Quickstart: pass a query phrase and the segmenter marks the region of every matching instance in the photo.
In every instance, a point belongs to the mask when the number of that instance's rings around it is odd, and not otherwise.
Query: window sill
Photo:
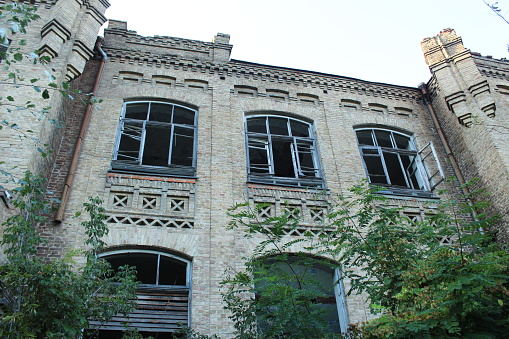
[[[428,191],[409,189],[405,188],[389,187],[377,186],[382,189],[376,193],[389,197],[387,198],[415,199],[423,199],[436,200],[441,199],[435,195],[432,191]]]
[[[124,162],[123,161],[113,160],[111,164],[111,169],[109,170],[113,172],[124,173],[128,173],[144,175],[171,176],[195,178],[196,171],[194,167],[189,166],[185,166],[173,165],[166,167],[133,164]]]
[[[133,179],[139,179],[153,181],[179,182],[190,183],[196,183],[197,178],[195,177],[172,176],[168,175],[155,175],[139,173],[125,172],[120,171],[110,170],[106,176],[113,178],[114,177],[119,177]]]
[[[250,174],[252,175],[248,175],[248,183],[258,184],[262,184],[274,186],[289,187],[294,187],[304,189],[312,189],[321,190],[325,189],[325,185],[323,179],[319,178],[307,178],[303,179],[295,178],[290,178],[267,176],[254,175]]]

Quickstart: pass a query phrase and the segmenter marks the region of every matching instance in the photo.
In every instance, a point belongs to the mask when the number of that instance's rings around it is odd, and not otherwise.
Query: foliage
[[[381,317],[365,325],[363,331],[366,337],[380,337],[403,338],[415,336],[422,337],[498,337],[509,329],[507,304],[509,300],[507,291],[509,275],[509,257],[506,251],[500,249],[488,231],[498,218],[488,216],[484,211],[488,204],[484,202],[471,203],[455,200],[439,202],[436,212],[430,214],[422,221],[409,219],[397,209],[384,207],[385,198],[376,193],[376,188],[360,185],[352,188],[353,198],[342,199],[331,216],[336,231],[334,237],[323,243],[340,262],[351,282],[352,292],[368,294],[373,311],[382,313]],[[451,245],[441,244],[440,239],[454,241]],[[474,192],[472,196],[478,196],[482,192]],[[470,218],[475,210],[476,219]],[[360,273],[352,268],[359,267]]]
[[[257,210],[266,207],[262,204],[256,207],[254,211],[245,208],[249,204],[239,204],[232,208],[229,213],[232,218],[230,228],[241,228],[246,232],[246,236],[263,235],[264,239],[259,243],[251,257],[247,258],[244,269],[238,272],[230,270],[222,283],[225,289],[223,296],[226,306],[232,313],[231,318],[234,323],[237,338],[290,338],[333,337],[325,318],[325,311],[319,301],[327,297],[326,291],[309,271],[318,260],[310,260],[309,254],[301,253],[288,254],[290,247],[306,239],[283,241],[286,229],[296,227],[299,220],[290,209],[281,215],[263,219],[257,219]],[[330,267],[330,262],[323,260],[319,263]]]
[[[38,228],[46,222],[45,214],[49,212],[49,202],[45,200],[44,180],[27,172],[16,192],[16,198],[11,202],[19,213],[8,218],[3,224],[5,228],[1,243],[4,247],[7,261],[0,266],[3,297],[9,302],[1,309],[0,334],[1,338],[79,338],[82,334],[82,329],[90,327],[90,320],[105,322],[117,313],[125,314],[131,311],[135,305],[133,300],[136,287],[134,268],[124,267],[114,275],[107,262],[97,257],[97,252],[101,250],[104,244],[100,238],[107,233],[104,223],[105,216],[99,198],[91,198],[84,206],[91,219],[82,223],[87,237],[86,243],[91,247],[85,254],[87,263],[78,270],[72,257],[81,253],[71,250],[64,258],[44,259],[39,252],[48,242],[38,233]]]
[[[92,93],[84,93],[77,89],[73,89],[71,83],[66,81],[58,82],[55,74],[59,74],[59,71],[51,67],[51,57],[42,54],[39,50],[31,50],[29,41],[24,38],[29,24],[34,21],[40,19],[35,6],[15,1],[7,4],[0,4],[0,58],[3,78],[1,79],[3,90],[0,96],[0,129],[9,130],[17,137],[31,141],[42,157],[46,157],[52,152],[46,140],[40,140],[37,134],[33,129],[33,124],[27,127],[28,122],[19,115],[24,114],[32,118],[27,121],[40,122],[45,121],[58,127],[62,125],[61,121],[49,114],[51,108],[47,102],[55,94],[71,100],[79,100],[86,104],[94,104],[103,101],[93,97]],[[21,98],[16,96],[17,89],[22,87],[33,89],[33,94],[28,101],[25,96]],[[10,169],[4,166],[0,168],[0,173],[11,177]],[[38,75],[36,69],[41,70]]]
[[[359,326],[351,326],[346,336],[350,338],[433,338],[502,338],[509,329],[509,255],[493,241],[493,235],[488,231],[498,218],[483,213],[488,204],[484,202],[469,203],[480,199],[472,199],[429,202],[433,206],[424,220],[410,219],[400,209],[387,206],[387,198],[377,193],[379,189],[363,183],[351,188],[351,196],[341,197],[329,207],[327,235],[292,239],[284,236],[284,229],[295,227],[300,221],[287,213],[262,220],[256,220],[256,209],[250,212],[248,203],[236,205],[230,212],[232,219],[230,227],[242,229],[248,237],[253,237],[260,242],[253,256],[246,260],[245,268],[239,272],[230,270],[224,282],[224,298],[235,325],[237,338],[326,337],[331,334],[321,321],[320,308],[320,290],[314,281],[302,282],[295,267],[305,262],[311,253],[334,259],[350,286],[348,293],[368,295],[372,312],[380,314],[377,318]],[[301,241],[307,253],[298,253],[296,259],[288,254],[294,244]],[[281,270],[282,264],[288,265],[289,269]],[[475,197],[482,192],[473,192]]]

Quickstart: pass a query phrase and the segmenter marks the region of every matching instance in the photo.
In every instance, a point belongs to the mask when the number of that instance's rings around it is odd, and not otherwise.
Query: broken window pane
[[[195,122],[196,110],[168,103],[156,102],[137,102],[125,104],[124,117],[121,123],[122,129],[119,134],[116,153],[112,162],[112,169],[127,171],[182,175],[194,175],[195,141]],[[135,123],[133,118],[140,121]]]
[[[322,182],[318,165],[315,143],[309,123],[286,117],[268,116],[255,116],[246,118],[249,178],[256,182],[284,184],[295,186],[308,186],[321,187]],[[266,136],[261,139],[262,133]],[[267,132],[267,124],[269,132]]]
[[[399,193],[403,192],[400,188],[404,189],[419,190],[429,190],[429,186],[423,178],[422,173],[422,162],[417,160],[418,156],[416,149],[410,137],[394,131],[378,129],[364,128],[356,131],[359,147],[365,167],[368,178],[370,183],[383,186],[396,187],[399,189]]]

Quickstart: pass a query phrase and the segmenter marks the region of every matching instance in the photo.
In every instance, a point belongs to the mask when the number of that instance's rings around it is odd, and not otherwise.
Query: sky
[[[230,34],[233,47],[231,58],[251,62],[320,72],[356,78],[369,81],[414,87],[429,80],[430,74],[423,57],[420,42],[423,38],[435,36],[444,28],[453,28],[471,51],[499,58],[508,58],[509,25],[500,18],[481,0],[258,0],[254,1],[236,0],[198,0],[182,1],[160,0],[109,0],[111,6],[106,12],[106,18],[127,21],[128,28],[144,36],[170,36],[211,42],[217,32]],[[509,0],[498,0],[498,6],[509,19]],[[496,1],[487,0],[490,4]]]

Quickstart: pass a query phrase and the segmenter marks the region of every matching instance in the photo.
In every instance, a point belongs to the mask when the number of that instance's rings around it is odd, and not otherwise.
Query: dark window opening
[[[323,182],[319,168],[316,147],[311,124],[301,121],[286,117],[272,116],[255,116],[246,118],[248,170],[249,180],[253,182],[308,187],[323,187]]]
[[[185,107],[173,104],[153,102],[126,103],[122,116],[115,154],[112,163],[112,169],[130,172],[142,172],[172,175],[195,176],[195,163],[196,111]]]
[[[137,272],[137,279],[140,283],[136,292],[137,298],[137,308],[127,318],[120,314],[113,317],[110,321],[105,323],[91,322],[91,329],[87,331],[86,338],[116,339],[121,337],[122,332],[126,327],[135,327],[146,336],[150,335],[156,338],[172,338],[170,334],[174,332],[179,328],[180,324],[189,325],[189,263],[185,261],[172,256],[150,251],[131,252],[127,251],[106,255],[102,257],[111,264],[113,270],[118,270],[119,266],[129,265],[135,267]]]

